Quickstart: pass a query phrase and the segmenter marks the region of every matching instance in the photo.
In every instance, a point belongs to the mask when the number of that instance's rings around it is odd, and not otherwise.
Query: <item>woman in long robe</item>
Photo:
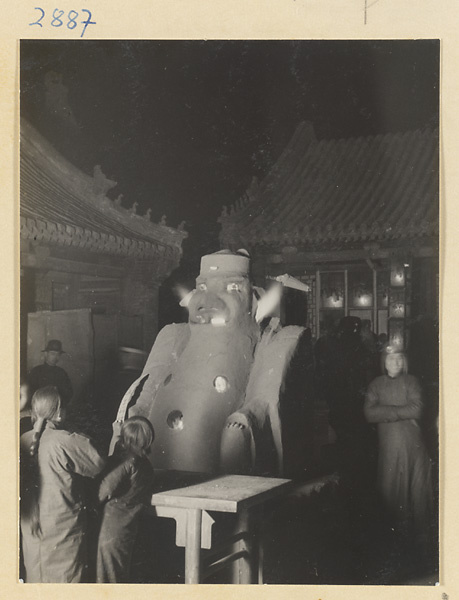
[[[32,400],[32,418],[34,422],[34,430],[25,434],[20,441],[23,451],[29,446],[31,456],[38,456],[38,464],[33,465],[37,473],[36,486],[29,489],[24,485],[23,490],[28,492],[21,502],[21,525],[27,582],[58,583],[78,583],[86,580],[88,566],[86,538],[87,534],[85,496],[85,478],[94,478],[102,471],[105,462],[87,437],[61,429],[60,424],[63,414],[60,397],[55,387],[49,386],[36,391]],[[30,506],[28,512],[23,509]]]
[[[364,411],[368,421],[377,425],[379,446],[378,451],[378,466],[377,485],[387,509],[405,531],[411,531],[419,541],[427,540],[429,527],[432,523],[432,509],[433,505],[431,475],[431,463],[423,439],[419,423],[422,415],[423,404],[420,384],[414,376],[407,374],[407,367],[405,355],[397,351],[388,352],[385,362],[386,374],[373,380],[369,386],[366,397]]]

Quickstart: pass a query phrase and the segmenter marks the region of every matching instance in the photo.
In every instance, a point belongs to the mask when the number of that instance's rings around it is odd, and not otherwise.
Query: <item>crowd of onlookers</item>
[[[130,561],[142,512],[149,503],[153,489],[153,470],[148,456],[154,437],[153,427],[147,419],[135,417],[125,420],[119,430],[113,455],[109,457],[87,436],[77,432],[66,426],[66,415],[72,389],[67,373],[57,364],[63,351],[60,340],[50,340],[44,350],[44,362],[30,372],[29,377],[20,381],[20,470],[21,578],[29,583],[48,582],[86,582],[92,580],[103,583],[129,582]],[[88,502],[93,493],[92,506],[99,504],[99,521],[96,525],[97,539],[90,535],[88,516]],[[90,563],[91,545],[98,548],[94,566]],[[88,488],[88,480],[93,480],[93,485]]]
[[[375,336],[367,323],[355,317],[344,317],[335,328],[328,328],[314,345],[314,363],[316,392],[329,409],[329,422],[336,436],[335,447],[339,465],[356,487],[369,486],[377,490],[388,517],[402,538],[412,541],[420,552],[431,553],[435,545],[438,454],[438,336],[433,320],[419,319],[412,324],[406,351],[389,343],[384,336]]]

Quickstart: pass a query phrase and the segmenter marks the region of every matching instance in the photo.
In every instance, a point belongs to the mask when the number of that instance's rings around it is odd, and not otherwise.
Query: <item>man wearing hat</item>
[[[72,385],[69,377],[66,371],[57,365],[61,356],[64,352],[62,348],[62,341],[54,339],[48,341],[46,348],[42,351],[44,354],[44,363],[33,368],[30,372],[29,377],[29,383],[32,396],[36,390],[49,385],[56,386],[59,392],[63,404],[67,405],[71,400],[73,393]]]

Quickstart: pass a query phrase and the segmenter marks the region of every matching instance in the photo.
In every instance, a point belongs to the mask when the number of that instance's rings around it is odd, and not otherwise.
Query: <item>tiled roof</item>
[[[229,215],[223,214],[220,220],[222,224],[221,240],[222,246],[238,245],[243,246],[287,244],[325,246],[333,244],[349,244],[370,241],[393,241],[421,237],[438,236],[439,218],[439,173],[438,130],[428,130],[346,139],[317,141],[311,133],[311,124],[301,123],[284,151],[265,179],[259,184],[253,183],[246,195],[231,211]]]
[[[101,182],[83,173],[63,157],[26,121],[21,118],[20,169],[20,201],[21,237],[65,245],[74,246],[105,253],[147,257],[161,255],[169,256],[180,254],[182,241],[187,236],[186,232],[154,223],[110,200],[101,189]]]

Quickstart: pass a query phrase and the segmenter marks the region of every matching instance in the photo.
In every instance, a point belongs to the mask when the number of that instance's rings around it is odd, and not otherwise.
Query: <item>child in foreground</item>
[[[154,432],[151,423],[143,417],[131,417],[123,423],[118,444],[110,465],[111,469],[102,481],[99,490],[99,501],[105,503],[99,537],[97,560],[97,583],[125,583],[129,582],[132,553],[137,535],[141,514],[150,502],[153,489],[153,469],[147,456],[154,439]]]

